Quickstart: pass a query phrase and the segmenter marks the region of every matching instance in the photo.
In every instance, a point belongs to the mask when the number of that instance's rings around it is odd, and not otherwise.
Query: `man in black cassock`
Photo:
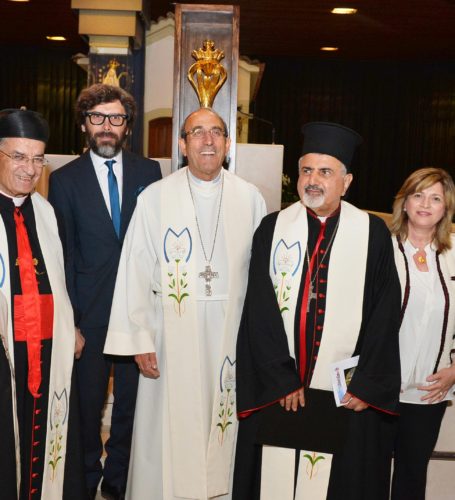
[[[34,500],[85,500],[86,496],[83,479],[82,457],[79,449],[77,395],[71,388],[72,369],[75,352],[75,332],[71,305],[66,290],[62,251],[53,210],[49,203],[37,193],[33,192],[46,163],[44,153],[49,134],[48,125],[41,115],[32,111],[10,109],[0,111],[0,411],[1,444],[0,449],[0,495],[6,499]]]
[[[396,418],[400,380],[398,337],[400,306],[400,292],[389,232],[382,220],[366,213],[341,200],[353,178],[348,170],[355,150],[362,140],[356,132],[338,124],[315,122],[304,126],[303,156],[299,160],[298,189],[301,201],[280,212],[265,216],[254,237],[247,292],[237,345],[237,409],[240,421],[234,478],[234,500],[281,500],[306,498],[338,500],[387,499],[389,490],[392,436]],[[357,366],[338,407],[335,403],[331,373],[336,373],[334,365],[359,355]]]

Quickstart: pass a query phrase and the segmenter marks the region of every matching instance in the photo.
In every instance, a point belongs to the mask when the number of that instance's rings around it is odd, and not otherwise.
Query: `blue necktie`
[[[115,231],[118,237],[120,233],[120,207],[118,187],[117,180],[115,174],[113,170],[113,165],[117,160],[108,160],[104,162],[108,168],[108,184],[110,201],[111,215]]]

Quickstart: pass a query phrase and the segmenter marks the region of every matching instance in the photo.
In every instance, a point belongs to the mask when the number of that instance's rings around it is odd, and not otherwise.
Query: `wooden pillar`
[[[236,148],[237,87],[239,52],[238,46],[239,36],[239,6],[224,5],[177,4],[175,11],[175,43],[174,78],[173,124],[172,171],[177,170],[180,162],[178,147],[178,140],[180,128],[186,116],[201,106],[197,95],[187,77],[189,69],[196,62],[191,53],[202,48],[205,41],[210,40],[214,42],[214,48],[224,52],[224,57],[220,61],[227,73],[227,78],[215,97],[212,107],[225,121],[228,127],[231,144],[229,156],[229,170],[235,170]]]

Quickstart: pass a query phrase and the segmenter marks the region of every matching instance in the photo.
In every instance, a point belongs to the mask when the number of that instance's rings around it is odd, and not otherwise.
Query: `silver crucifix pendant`
[[[205,281],[205,295],[207,296],[211,296],[212,294],[211,282],[213,278],[218,278],[218,272],[216,272],[212,271],[210,263],[205,266],[205,271],[199,273],[199,277],[204,279]]]
[[[309,286],[309,291],[307,303],[307,312],[308,314],[310,310],[311,300],[317,298],[317,294],[313,291],[313,285],[311,282]]]

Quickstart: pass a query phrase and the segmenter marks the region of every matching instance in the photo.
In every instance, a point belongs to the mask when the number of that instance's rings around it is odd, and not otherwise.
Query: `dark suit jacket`
[[[158,163],[123,150],[123,183],[120,238],[116,235],[90,156],[88,152],[52,173],[49,182],[49,200],[55,210],[65,255],[65,267],[68,291],[72,302],[75,316],[75,324],[82,329],[107,327],[109,319],[117,271],[123,240],[136,204],[137,195],[148,185],[162,177]]]

